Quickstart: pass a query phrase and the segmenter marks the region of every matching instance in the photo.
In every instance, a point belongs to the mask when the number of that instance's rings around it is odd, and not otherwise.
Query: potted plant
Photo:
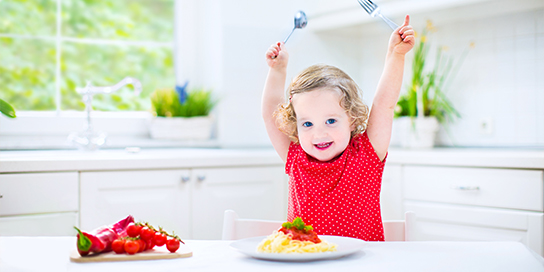
[[[449,121],[453,121],[456,118],[460,118],[460,114],[454,107],[451,102],[446,96],[444,91],[458,69],[467,52],[466,50],[457,62],[444,54],[444,47],[437,48],[434,66],[428,69],[428,55],[430,46],[427,40],[427,34],[434,31],[432,24],[429,20],[426,26],[419,37],[414,50],[414,56],[412,64],[412,79],[405,94],[400,97],[395,110],[395,116],[397,119],[396,127],[403,133],[400,137],[400,143],[402,147],[415,148],[430,148],[434,146],[435,138],[439,128],[439,124],[445,124]]]
[[[212,91],[203,89],[193,89],[187,92],[186,90],[187,84],[182,87],[176,86],[176,88],[158,89],[151,94],[151,98],[152,110],[155,117],[151,120],[150,133],[152,138],[159,139],[194,140],[206,140],[211,138],[214,118],[210,113],[217,102],[212,95]]]
[[[0,100],[0,113],[4,114],[6,116],[11,118],[15,118],[16,116],[15,110],[14,109],[10,104],[5,101],[1,99]]]

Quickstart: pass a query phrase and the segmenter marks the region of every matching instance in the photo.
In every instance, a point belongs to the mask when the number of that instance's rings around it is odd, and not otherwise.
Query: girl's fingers
[[[403,29],[404,29],[409,26],[409,22],[410,20],[409,15],[406,15],[405,19],[403,23],[398,29],[398,33],[401,34],[403,33]]]
[[[415,39],[414,36],[410,35],[411,36],[408,36],[404,38],[403,37],[403,42],[408,43],[415,43]]]
[[[277,56],[279,52],[279,50],[278,46],[274,45],[270,47],[267,52],[266,55],[270,57]]]
[[[275,59],[284,48],[284,43],[282,42],[278,42],[275,44],[271,45],[266,53],[266,57],[268,58]]]
[[[405,18],[403,25],[400,27],[399,32],[400,35],[403,41],[407,42],[407,38],[414,35],[414,33],[413,28],[409,25],[410,19],[409,15],[406,15]]]
[[[268,52],[267,50],[266,57],[269,58],[273,58],[277,55],[274,51],[270,50]]]
[[[408,26],[410,21],[410,19],[409,15],[406,15],[405,18],[403,25],[404,26]]]
[[[401,31],[401,38],[404,39],[409,36],[411,36],[415,35],[415,31],[414,33],[413,29],[409,29],[405,31]]]

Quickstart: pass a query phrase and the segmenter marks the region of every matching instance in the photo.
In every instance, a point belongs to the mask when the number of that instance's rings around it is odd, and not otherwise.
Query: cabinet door
[[[404,220],[404,215],[402,211],[402,190],[401,186],[402,168],[400,165],[388,165],[386,164],[382,179],[382,182],[380,198],[381,214],[383,220]]]
[[[17,174],[0,174],[0,216],[12,215],[35,214],[62,212],[72,211],[77,212],[78,208],[78,176],[77,172],[41,173]]]
[[[404,204],[405,209],[415,212],[417,219],[416,240],[466,241],[517,241],[525,244],[534,251],[540,255],[544,255],[544,248],[543,244],[544,238],[544,216],[541,212],[519,211],[504,209],[465,206],[446,204],[430,203],[415,201],[406,201]]]
[[[78,226],[79,195],[78,172],[59,172],[57,173],[37,173],[15,174],[0,174],[0,235],[7,236],[43,236],[76,235],[73,226]]]
[[[77,231],[72,227],[78,225],[78,212],[65,212],[63,213],[53,213],[34,215],[24,215],[0,217],[0,236],[75,236]]]
[[[190,175],[190,170],[159,170],[155,171],[121,171],[99,172],[81,172],[81,227],[86,230],[91,230],[99,226],[111,224],[129,215],[133,215],[137,221],[146,221],[157,227],[160,226],[169,232],[173,231],[183,239],[190,239],[190,189],[191,185],[189,181]]]
[[[195,169],[193,173],[195,179],[193,199],[193,239],[221,239],[223,223],[223,215],[225,210],[230,209],[236,211],[241,218],[248,218],[274,220],[286,220],[286,198],[285,194],[286,178],[283,166],[275,167],[220,168],[200,169]]]
[[[500,169],[457,167],[405,166],[403,170],[404,193],[405,199],[435,202],[514,209],[523,210],[544,211],[544,171],[540,170]]]

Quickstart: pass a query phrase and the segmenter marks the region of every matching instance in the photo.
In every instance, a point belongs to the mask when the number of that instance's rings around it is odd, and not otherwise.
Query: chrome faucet
[[[109,94],[114,92],[126,85],[133,85],[136,95],[139,95],[142,89],[141,82],[134,78],[130,77],[126,77],[115,85],[101,87],[93,86],[89,80],[84,88],[76,88],[76,92],[82,95],[82,99],[85,104],[86,110],[86,125],[83,131],[79,132],[73,132],[68,136],[68,140],[79,148],[86,150],[95,150],[106,143],[107,135],[102,132],[97,132],[93,129],[91,120],[92,100],[93,95],[98,94]]]

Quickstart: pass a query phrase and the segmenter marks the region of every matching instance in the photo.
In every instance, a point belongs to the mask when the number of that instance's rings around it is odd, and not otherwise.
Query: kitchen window
[[[85,123],[74,125],[73,118],[84,120],[84,104],[76,89],[84,87],[89,80],[94,86],[113,85],[129,75],[142,82],[142,93],[135,96],[133,88],[129,85],[112,94],[93,96],[93,108],[97,119],[107,120],[109,126],[115,127],[117,121],[125,134],[133,134],[141,129],[130,128],[127,119],[139,119],[146,115],[151,106],[149,96],[155,89],[175,87],[174,62],[174,0],[107,0],[102,1],[64,0],[5,0],[0,2],[0,97],[15,107],[18,117],[12,120],[0,120],[0,136],[31,135],[64,135],[68,132],[82,129]]]

